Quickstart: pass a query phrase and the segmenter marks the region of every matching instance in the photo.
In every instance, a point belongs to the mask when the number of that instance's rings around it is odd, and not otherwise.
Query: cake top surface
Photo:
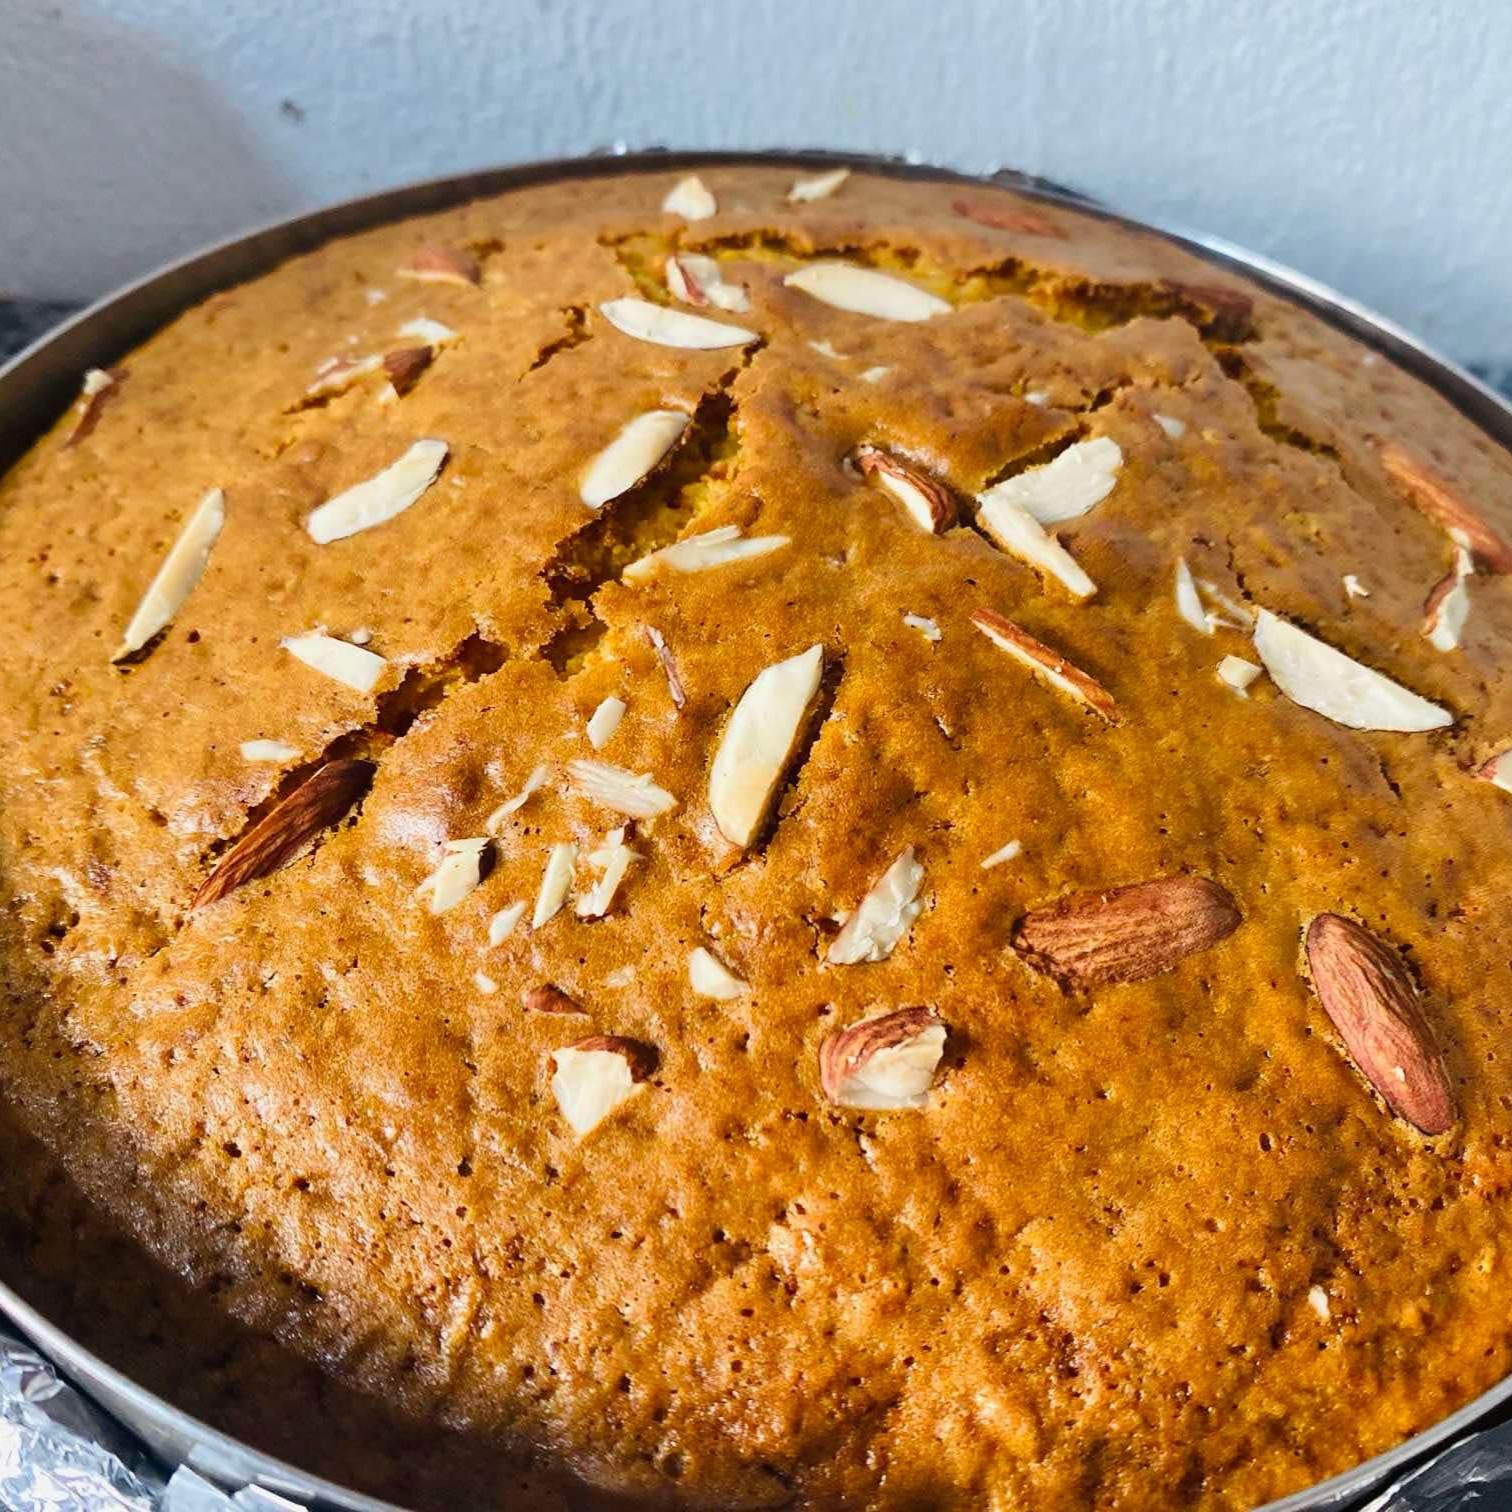
[[[548,184],[347,238],[202,303],[107,373],[0,484],[0,597],[13,630],[0,673],[6,1093],[93,1198],[227,1310],[409,1416],[499,1447],[515,1507],[634,1499],[684,1506],[1250,1505],[1344,1468],[1438,1419],[1508,1369],[1508,1329],[1492,1288],[1509,1238],[1505,911],[1512,637],[1512,460],[1434,393],[1310,315],[1150,234],[987,186],[723,166]]]

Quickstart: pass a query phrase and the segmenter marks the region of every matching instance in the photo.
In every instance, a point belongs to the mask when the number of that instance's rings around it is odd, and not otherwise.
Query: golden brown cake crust
[[[1425,599],[1456,562],[1442,496],[1493,535],[1512,533],[1512,460],[1431,391],[1311,317],[1149,235],[1002,191],[853,175],[828,198],[788,205],[793,169],[710,167],[716,214],[692,222],[658,209],[680,174],[619,175],[530,189],[346,239],[195,308],[135,353],[78,438],[70,415],[0,483],[0,599],[11,631],[0,668],[5,1096],[88,1196],[220,1308],[408,1418],[494,1447],[529,1480],[509,1506],[596,1506],[599,1496],[698,1507],[1247,1506],[1342,1469],[1444,1416],[1512,1364],[1498,1282],[1509,1246],[1505,898],[1512,798],[1471,774],[1512,742],[1512,591],[1480,541],[1460,647],[1442,651],[1422,633]],[[1241,697],[1214,674],[1223,656],[1261,660],[1233,609],[1276,613],[1448,711],[1451,725],[1407,734],[1350,730],[1260,679]],[[771,815],[742,850],[709,808],[710,770],[734,705],[761,670],[817,645],[824,669]],[[1107,497],[1053,529],[1098,590],[1084,599],[990,540],[974,496],[1102,437],[1121,457]],[[949,1031],[922,1106],[867,1112],[831,1100],[855,1066],[819,1045],[838,1028],[908,1007]],[[331,759],[372,767],[294,860],[193,900],[247,829]],[[635,859],[603,919],[576,916],[616,813],[573,787],[567,763],[587,757],[650,776],[677,807],[630,827]],[[203,576],[164,633],[118,665],[110,657],[166,552],[208,489],[223,489],[225,518]],[[553,1092],[553,1052],[600,1034],[650,1047],[637,1092],[579,1139]],[[313,540],[308,515],[427,437],[446,441],[444,470],[403,514],[339,540]],[[1385,982],[1409,997],[1390,1056],[1441,1057],[1453,1127],[1429,1137],[1366,1082]],[[846,312],[782,280],[826,258],[865,264],[943,297],[952,309],[911,323]],[[596,512],[579,498],[584,470],[634,416],[667,409],[692,416],[666,464]],[[839,923],[910,846],[923,906],[885,960],[832,961]],[[634,339],[599,308],[626,295],[749,328],[755,341],[703,352]],[[477,887],[441,914],[415,889],[545,762],[547,784],[496,824]],[[1376,974],[1311,988],[1302,935],[1319,914],[1353,920],[1404,964],[1357,952]],[[623,568],[675,540],[727,525],[786,545],[706,572]],[[322,626],[386,659],[371,694],[320,675],[279,644]],[[930,533],[854,454],[869,444],[918,472],[962,522]],[[672,249],[713,255],[749,309],[689,308],[666,291]],[[309,398],[322,363],[429,344],[399,328],[422,316],[456,333],[416,359]],[[1000,615],[1107,696],[1054,686],[981,631]],[[1178,560],[1233,604],[1209,636],[1177,612]],[[567,907],[530,927],[550,846],[579,848]],[[747,986],[726,1000],[694,992],[687,958],[703,945]],[[420,248],[448,249],[447,282],[398,276]],[[601,753],[584,724],[610,695],[627,711]],[[496,945],[488,921],[516,901],[527,916]],[[370,1489],[446,1501],[376,1469]],[[248,741],[286,743],[283,760],[248,760]]]

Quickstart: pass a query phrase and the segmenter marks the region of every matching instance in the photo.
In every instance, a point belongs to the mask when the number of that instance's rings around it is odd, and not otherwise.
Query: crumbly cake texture
[[[1310,316],[1150,235],[993,188],[854,175],[789,198],[802,170],[721,167],[560,182],[349,238],[203,303],[119,364],[0,482],[0,594],[11,628],[3,678],[4,1093],[84,1196],[220,1311],[434,1435],[497,1452],[499,1506],[1248,1506],[1339,1471],[1443,1417],[1512,1364],[1499,1284],[1509,1243],[1505,908],[1512,639],[1512,461],[1434,393]],[[448,1504],[373,1456],[365,1489]]]

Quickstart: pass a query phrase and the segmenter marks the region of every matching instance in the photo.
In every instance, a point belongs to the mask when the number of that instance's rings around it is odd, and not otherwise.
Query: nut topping
[[[715,258],[688,252],[680,252],[669,256],[664,271],[669,292],[678,300],[697,307],[713,306],[734,313],[744,313],[749,309],[750,299],[743,287],[725,282],[720,265]]]
[[[284,638],[280,643],[282,647],[310,668],[359,693],[370,693],[383,676],[388,664],[385,658],[363,648],[330,636],[319,629],[307,634]]]
[[[731,1001],[743,995],[748,989],[748,985],[732,973],[727,966],[703,946],[697,946],[688,956],[688,978],[693,991],[701,996],[720,1001]]]
[[[993,500],[1002,499],[1018,505],[1042,525],[1051,525],[1077,518],[1089,511],[1112,491],[1123,459],[1120,446],[1111,438],[1104,436],[1071,445],[1050,462],[1005,479],[977,496],[979,504],[985,509]]]
[[[1111,723],[1119,722],[1117,706],[1111,694],[1097,681],[996,611],[981,608],[972,614],[972,623],[995,644],[1061,691],[1066,693]]]
[[[63,444],[65,449],[73,447],[85,439],[96,427],[105,406],[119,391],[120,384],[127,375],[124,368],[105,370],[96,368],[86,371],[76,412],[77,416],[73,429]]]
[[[442,862],[415,889],[416,898],[428,896],[430,911],[434,916],[449,911],[471,894],[483,880],[491,854],[491,841],[485,837],[474,837],[446,842]]]
[[[684,411],[657,410],[642,414],[624,425],[611,442],[592,461],[583,475],[580,488],[580,499],[590,508],[597,509],[636,486],[659,465],[680,439],[690,419]]]
[[[683,573],[699,572],[760,556],[790,544],[790,538],[781,534],[744,539],[740,526],[726,525],[688,537],[628,564],[621,577],[627,583],[641,583],[649,580],[661,566]]]
[[[473,256],[462,249],[440,244],[429,244],[417,250],[410,259],[395,271],[399,277],[421,282],[454,284],[466,287],[480,285],[482,280],[481,266]]]
[[[917,861],[912,847],[907,847],[863,898],[830,945],[826,960],[835,965],[885,960],[908,931],[924,908],[918,894],[924,875],[923,868]]]
[[[525,991],[522,996],[522,1004],[526,1010],[546,1013],[583,1015],[589,1011],[554,983],[542,983]]]
[[[649,774],[634,774],[622,768],[600,761],[581,759],[568,763],[566,770],[577,792],[585,797],[627,817],[639,819],[651,819],[676,807],[677,799],[653,783]]]
[[[1379,459],[1388,478],[1413,507],[1472,553],[1479,568],[1491,574],[1512,573],[1512,547],[1451,484],[1427,464],[1393,441],[1378,443]]]
[[[382,524],[408,509],[433,483],[448,455],[448,443],[434,438],[414,442],[405,453],[387,468],[318,506],[306,520],[307,531],[318,544],[331,543]]]
[[[616,732],[628,707],[623,700],[612,695],[602,700],[586,724],[585,731],[591,747],[596,751],[604,748]]]
[[[841,1107],[881,1111],[924,1107],[948,1037],[946,1027],[929,1007],[910,1007],[862,1020],[825,1037],[819,1049],[820,1082],[827,1099]]]
[[[717,204],[714,196],[696,175],[689,175],[678,182],[663,200],[662,208],[664,212],[678,215],[689,222],[711,218],[717,212]]]
[[[797,289],[828,305],[849,312],[898,322],[920,322],[951,311],[947,302],[907,281],[871,269],[840,261],[824,261],[806,265],[787,275],[783,284]]]
[[[851,174],[850,168],[841,167],[824,173],[795,181],[786,196],[788,202],[794,204],[811,203],[834,196]]]
[[[956,500],[950,489],[918,468],[875,446],[867,444],[856,449],[852,460],[864,476],[877,482],[897,499],[921,528],[935,534],[956,523],[958,512]]]
[[[1507,792],[1512,792],[1512,748],[1497,754],[1482,764],[1476,771],[1474,775],[1482,780],[1487,781]]]
[[[401,397],[406,394],[433,360],[434,353],[429,344],[395,350],[382,357],[382,367],[395,395]]]
[[[185,524],[136,609],[111,660],[118,662],[142,649],[170,623],[202,577],[226,516],[224,494],[218,487],[207,492]]]
[[[533,930],[540,929],[558,913],[565,902],[572,883],[577,851],[576,844],[565,842],[551,845],[534,908],[531,926]]]
[[[675,659],[661,632],[652,625],[645,627],[647,637],[658,659],[667,682],[670,696],[675,708],[680,711],[686,706],[687,696]]]
[[[1470,607],[1467,580],[1475,571],[1472,554],[1462,546],[1457,549],[1456,566],[1437,583],[1426,601],[1423,633],[1438,650],[1448,652],[1457,649],[1461,642]]]
[[[1242,698],[1248,698],[1248,688],[1262,673],[1262,668],[1242,658],[1232,655],[1225,655],[1219,663],[1216,672],[1217,678]]]
[[[597,308],[610,324],[627,336],[653,344],[693,350],[711,350],[744,345],[756,340],[756,333],[739,326],[723,323],[651,303],[643,299],[627,296],[605,302]]]
[[[979,495],[978,522],[1000,548],[1062,584],[1075,598],[1083,600],[1095,595],[1097,586],[1056,537],[1052,535],[1019,503],[1000,493]]]
[[[606,1116],[642,1090],[656,1066],[656,1052],[652,1047],[620,1036],[595,1035],[553,1052],[551,1086],[559,1107],[578,1138],[586,1137]]]

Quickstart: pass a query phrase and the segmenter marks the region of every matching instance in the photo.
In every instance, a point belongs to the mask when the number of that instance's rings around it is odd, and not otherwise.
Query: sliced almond
[[[626,844],[624,828],[611,833],[605,846],[591,854],[588,859],[601,868],[601,876],[593,888],[578,899],[575,910],[578,917],[586,919],[602,918],[608,914],[631,863],[642,858]]]
[[[820,1082],[827,1099],[841,1107],[883,1111],[924,1107],[944,1050],[948,1030],[941,1020],[928,1007],[910,1007],[862,1020],[827,1036],[821,1043],[819,1054]]]
[[[979,495],[977,521],[1000,548],[1057,581],[1078,599],[1090,598],[1097,592],[1096,585],[1056,537],[1052,535],[1020,504],[999,493]]]
[[[731,1001],[744,995],[749,985],[733,974],[726,965],[703,946],[697,946],[688,956],[688,978],[693,991],[701,996],[720,1001]]]
[[[1452,725],[1454,716],[1265,609],[1261,609],[1254,629],[1254,644],[1264,666],[1283,693],[1294,702],[1347,727],[1364,730],[1420,732]]]
[[[96,368],[85,373],[73,428],[63,444],[65,449],[79,444],[94,430],[106,405],[119,391],[120,385],[126,376],[126,370],[122,368],[108,370]]]
[[[669,688],[669,694],[675,707],[680,711],[686,706],[687,696],[675,659],[661,632],[653,626],[646,626],[646,633],[661,666]]]
[[[957,198],[951,206],[956,214],[977,224],[991,228],[1059,239],[1064,239],[1067,232],[1038,212],[1004,202],[977,199]]]
[[[303,392],[306,399],[328,398],[345,391],[365,377],[377,372],[383,367],[384,359],[379,353],[358,358],[330,358],[316,370],[316,376]]]
[[[434,871],[415,888],[416,898],[428,898],[430,912],[435,915],[445,913],[459,904],[479,886],[484,876],[492,842],[485,836],[448,841],[445,845],[443,858]]]
[[[1241,697],[1247,698],[1250,685],[1262,674],[1262,668],[1242,658],[1232,655],[1227,655],[1219,662],[1216,672],[1217,678]]]
[[[589,1011],[555,984],[550,982],[538,984],[522,994],[522,1005],[528,1011],[556,1014],[585,1015]]]
[[[830,945],[826,960],[835,965],[885,960],[909,931],[924,907],[918,896],[924,874],[923,868],[916,859],[912,847],[907,847],[863,898]]]
[[[733,313],[745,313],[750,307],[749,297],[742,286],[729,283],[723,279],[721,266],[716,259],[695,253],[679,252],[668,257],[665,272],[668,289],[675,299],[697,307],[712,306]]]
[[[848,356],[840,352],[827,340],[811,340],[806,343],[809,348],[816,352],[833,360],[840,361],[845,361],[849,360]]]
[[[379,473],[319,505],[305,522],[309,535],[319,544],[328,544],[382,524],[408,509],[433,483],[449,453],[446,441],[426,439],[413,443],[400,458]]]
[[[618,330],[632,338],[663,346],[695,350],[710,350],[745,345],[757,339],[756,333],[739,326],[715,321],[651,303],[643,299],[627,296],[605,302],[598,307],[602,315]]]
[[[1512,793],[1512,749],[1508,749],[1492,757],[1480,766],[1475,773],[1478,778],[1489,782],[1506,792]]]
[[[239,748],[242,758],[248,762],[263,763],[281,763],[291,760],[300,754],[299,748],[286,742],[269,739],[255,739],[242,742]]]
[[[282,639],[282,647],[310,668],[359,693],[370,693],[382,677],[388,665],[386,659],[363,648],[318,631]]]
[[[635,774],[607,763],[586,759],[569,762],[566,771],[576,791],[590,800],[630,818],[650,819],[676,808],[676,798],[656,785],[649,774]]]
[[[1015,859],[1022,853],[1022,843],[1017,838],[1010,841],[983,859],[980,864],[980,869],[990,869]]]
[[[849,168],[842,167],[810,177],[800,179],[794,182],[786,196],[789,203],[799,204],[816,202],[833,196],[847,180],[851,172]]]
[[[587,722],[585,731],[590,744],[594,750],[601,750],[615,734],[628,707],[623,700],[611,695],[600,702]]]
[[[218,865],[197,891],[191,905],[194,910],[214,902],[244,884],[272,874],[293,860],[315,836],[337,824],[368,791],[375,768],[372,762],[361,760],[339,760],[326,763],[279,801],[223,854]]]
[[[1395,1113],[1429,1135],[1443,1134],[1453,1125],[1457,1116],[1452,1086],[1419,999],[1418,990],[1400,955],[1353,920],[1334,914],[1320,914],[1312,920],[1306,935],[1306,954],[1313,987],[1355,1065]]]
[[[419,377],[432,362],[434,355],[433,350],[428,344],[395,350],[388,353],[382,359],[383,370],[395,394],[401,397],[410,391]]]
[[[1028,965],[1068,987],[1082,988],[1101,983],[1138,981],[1168,970],[1189,955],[1207,949],[1232,933],[1243,919],[1232,896],[1219,883],[1197,876],[1174,876],[1094,893],[1077,894],[1025,914],[1013,934],[1011,944]]]
[[[1387,477],[1418,511],[1471,551],[1478,566],[1489,574],[1512,573],[1512,545],[1482,517],[1478,510],[1433,468],[1395,442],[1379,443],[1379,458]]]
[[[622,575],[624,582],[639,583],[649,580],[660,566],[684,573],[700,572],[763,555],[789,545],[790,538],[783,535],[772,535],[745,539],[739,526],[727,525],[691,536],[647,555],[628,565]]]
[[[572,883],[577,851],[577,847],[569,841],[551,845],[532,916],[532,929],[539,929],[558,913],[565,902]]]
[[[849,312],[897,322],[920,322],[952,310],[947,302],[907,281],[871,269],[840,261],[824,261],[806,265],[786,275],[784,283],[828,305]]]
[[[412,338],[419,344],[438,349],[458,339],[458,333],[443,323],[424,317],[416,317],[402,324],[396,333],[403,337]]]
[[[1307,1303],[1317,1315],[1321,1321],[1329,1321],[1331,1314],[1330,1301],[1327,1291],[1321,1286],[1315,1285],[1309,1288],[1307,1295]]]
[[[525,913],[526,904],[517,901],[496,912],[490,919],[488,927],[488,942],[490,946],[498,946],[511,936]]]
[[[1169,439],[1176,440],[1180,439],[1185,435],[1187,428],[1186,423],[1180,419],[1159,413],[1153,413],[1152,417]]]
[[[710,807],[719,830],[730,843],[743,848],[753,843],[774,801],[785,770],[795,751],[819,690],[823,666],[823,648],[817,644],[801,654],[765,668],[748,686],[732,711],[712,765],[709,784]]]
[[[1100,683],[996,611],[983,609],[972,613],[972,623],[994,643],[1053,686],[1094,711],[1111,724],[1119,721],[1117,706],[1112,696]]]
[[[1344,574],[1342,581],[1347,596],[1351,598],[1370,598],[1370,590],[1366,588],[1355,574]]]
[[[649,1046],[618,1036],[595,1035],[552,1053],[552,1091],[564,1116],[580,1140],[592,1131],[612,1112],[642,1090],[656,1065],[656,1052]]]
[[[475,987],[481,994],[492,995],[498,991],[498,985],[495,980],[482,971],[476,971],[473,976],[472,980]]]
[[[717,204],[713,194],[696,175],[690,175],[680,180],[666,196],[662,203],[662,210],[667,213],[675,214],[690,222],[711,218],[717,212]]]
[[[520,791],[499,805],[486,819],[484,829],[492,835],[507,817],[522,808],[532,795],[546,784],[550,776],[550,769],[546,764],[539,764],[531,771]]]
[[[684,411],[658,410],[645,413],[628,422],[590,464],[583,475],[580,488],[580,498],[584,504],[596,509],[627,492],[655,469],[678,442],[689,422],[689,417]]]
[[[1193,628],[1203,635],[1211,636],[1214,632],[1214,625],[1203,605],[1190,569],[1184,558],[1178,558],[1175,580],[1175,597],[1178,614]]]
[[[1470,608],[1467,580],[1475,571],[1473,557],[1465,547],[1458,547],[1456,567],[1437,583],[1426,601],[1423,632],[1436,649],[1446,653],[1457,649],[1461,643]]]
[[[1073,444],[1048,463],[1003,480],[978,496],[981,507],[998,498],[1019,505],[1042,525],[1052,525],[1083,516],[1113,490],[1123,459],[1121,449],[1115,441],[1105,436]]]
[[[225,500],[222,490],[214,487],[205,494],[191,514],[148,587],[130,621],[112,660],[117,662],[141,650],[171,622],[205,572],[212,548],[225,522]]]
[[[421,282],[454,284],[464,286],[479,286],[482,280],[481,266],[473,256],[460,248],[439,244],[428,244],[418,249],[409,260],[395,271],[399,277]]]
[[[892,371],[892,367],[885,365],[877,365],[864,370],[859,376],[861,381],[871,384],[877,384]]]
[[[916,630],[932,643],[938,643],[942,638],[942,632],[937,622],[931,618],[910,613],[904,613],[902,617],[904,624]]]
[[[915,523],[931,533],[938,533],[954,524],[959,514],[955,497],[949,488],[919,468],[875,446],[867,444],[857,448],[853,457],[856,466],[864,476],[875,481],[902,504]]]

